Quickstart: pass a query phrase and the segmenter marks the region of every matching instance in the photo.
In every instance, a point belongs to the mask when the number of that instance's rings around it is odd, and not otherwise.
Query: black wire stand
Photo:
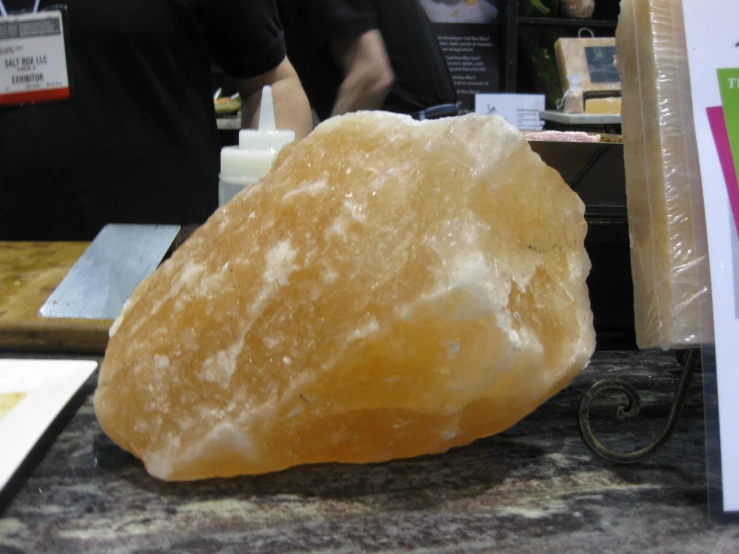
[[[690,349],[684,357],[682,363],[682,371],[677,390],[674,398],[665,424],[657,436],[652,442],[640,449],[630,452],[617,452],[608,448],[598,440],[591,427],[590,414],[595,399],[599,394],[618,392],[626,395],[626,403],[619,404],[616,408],[615,413],[616,417],[621,420],[633,419],[639,415],[641,401],[638,391],[629,383],[621,379],[609,378],[597,381],[584,394],[580,403],[577,422],[580,435],[586,446],[593,452],[600,457],[610,461],[622,464],[629,464],[639,462],[652,455],[669,440],[674,431],[686,399],[689,387],[700,356],[700,349]]]

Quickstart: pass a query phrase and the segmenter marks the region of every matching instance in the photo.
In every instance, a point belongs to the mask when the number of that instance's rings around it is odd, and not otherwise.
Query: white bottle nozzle
[[[258,129],[244,129],[239,132],[239,145],[224,147],[221,152],[221,170],[220,179],[222,186],[230,186],[241,187],[254,182],[265,175],[269,171],[278,152],[287,144],[295,141],[295,133],[290,130],[277,130],[276,125],[274,101],[271,86],[265,86],[262,91]],[[224,203],[224,195],[219,202]]]
[[[289,130],[276,130],[274,101],[271,86],[265,86],[262,91],[262,95],[260,107],[260,116],[258,129],[245,129],[239,132],[239,148],[242,150],[257,150],[277,152],[286,144],[294,141],[295,135],[293,131]]]
[[[263,87],[260,110],[259,131],[272,131],[276,130],[275,116],[274,111],[274,105],[271,87],[268,85]]]

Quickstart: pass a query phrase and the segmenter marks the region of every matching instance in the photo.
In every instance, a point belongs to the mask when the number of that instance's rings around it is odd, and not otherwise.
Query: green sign
[[[720,88],[725,121],[735,167],[739,172],[739,68],[733,68],[729,69],[717,69],[720,84]]]

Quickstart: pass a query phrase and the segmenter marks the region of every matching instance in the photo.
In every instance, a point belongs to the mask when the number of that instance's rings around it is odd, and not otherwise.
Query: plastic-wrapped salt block
[[[622,118],[632,273],[634,284],[636,338],[640,348],[682,348],[704,343],[712,333],[705,224],[700,185],[700,173],[693,121],[686,44],[681,0],[622,0],[619,23],[616,35],[619,67],[622,81]]]

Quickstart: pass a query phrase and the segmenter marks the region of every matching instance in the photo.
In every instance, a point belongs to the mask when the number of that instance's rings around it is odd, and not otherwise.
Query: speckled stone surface
[[[580,396],[596,379],[615,376],[627,379],[642,392],[643,410],[637,422],[617,423],[604,408],[594,410],[594,428],[612,448],[633,448],[651,440],[663,422],[681,369],[672,353],[598,351],[588,369],[568,388],[506,433],[442,455],[363,466],[326,465],[296,468],[278,474],[190,483],[164,483],[149,476],[138,461],[119,450],[100,433],[91,404],[95,378],[87,383],[0,498],[0,552],[193,552],[197,553],[384,552],[454,553],[459,552],[545,553],[739,553],[739,526],[721,526],[710,523],[707,510],[701,377],[697,375],[674,438],[653,457],[636,465],[618,466],[594,458],[578,437],[576,415]]]

